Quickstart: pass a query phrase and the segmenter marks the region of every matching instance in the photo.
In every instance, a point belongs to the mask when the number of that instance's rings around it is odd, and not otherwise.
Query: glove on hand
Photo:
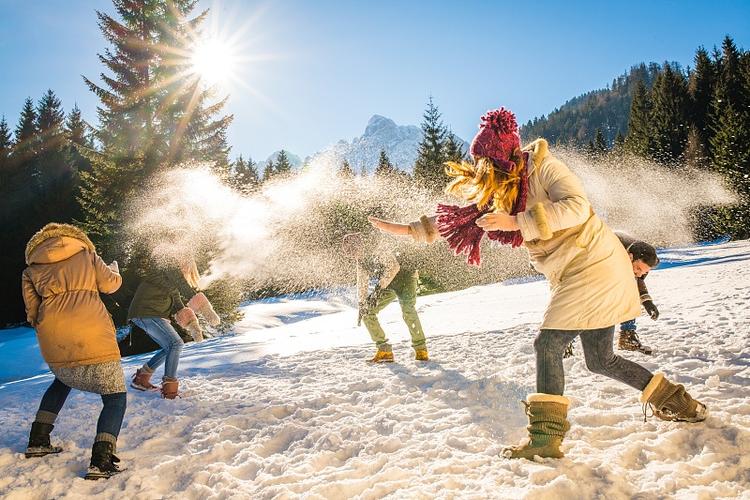
[[[648,313],[652,320],[657,320],[659,316],[659,312],[653,301],[649,300],[643,302],[643,305],[647,313]]]
[[[178,311],[175,315],[175,320],[179,326],[183,328],[190,333],[194,341],[198,342],[203,340],[203,334],[196,315],[192,309],[185,307]]]
[[[219,325],[221,320],[214,310],[211,304],[206,297],[203,292],[199,292],[189,300],[187,306],[194,311],[202,315],[211,326],[215,327]]]

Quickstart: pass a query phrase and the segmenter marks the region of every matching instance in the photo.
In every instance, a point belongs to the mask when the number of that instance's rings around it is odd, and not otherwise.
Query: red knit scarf
[[[481,241],[485,233],[483,229],[476,225],[476,221],[484,215],[492,212],[491,205],[481,209],[475,204],[462,207],[455,205],[438,204],[437,213],[437,224],[439,232],[456,255],[467,254],[467,264],[481,266],[481,257],[480,253]],[[523,153],[526,166],[521,174],[520,179],[519,193],[513,205],[510,215],[515,215],[525,210],[528,193],[528,167],[529,157],[528,153]],[[523,238],[520,231],[502,231],[498,230],[486,232],[487,236],[492,241],[517,247],[523,243]]]

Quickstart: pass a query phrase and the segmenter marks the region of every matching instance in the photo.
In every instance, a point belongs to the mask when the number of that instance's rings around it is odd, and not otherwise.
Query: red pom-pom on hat
[[[470,148],[470,153],[474,158],[485,157],[495,160],[501,166],[506,168],[505,164],[513,155],[516,149],[520,148],[520,138],[516,118],[511,111],[502,107],[498,109],[489,111],[481,117],[479,131],[472,141]]]
[[[516,118],[514,114],[510,111],[502,107],[500,109],[488,111],[486,114],[481,117],[481,122],[480,127],[487,127],[492,129],[499,134],[509,134],[518,133],[518,128]]]

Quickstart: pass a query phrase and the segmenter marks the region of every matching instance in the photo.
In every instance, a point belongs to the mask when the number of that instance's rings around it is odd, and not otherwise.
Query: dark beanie
[[[656,267],[660,262],[655,249],[652,245],[642,241],[636,241],[628,248],[628,252],[633,255],[633,261],[640,260],[652,268]]]

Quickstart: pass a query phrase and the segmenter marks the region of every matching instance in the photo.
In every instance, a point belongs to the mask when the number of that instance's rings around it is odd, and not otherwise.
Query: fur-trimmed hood
[[[532,167],[527,174],[531,175],[536,168],[540,165],[545,157],[550,154],[547,140],[540,138],[529,143],[522,148],[522,151],[531,153],[532,159]]]
[[[34,263],[49,263],[63,260],[85,249],[95,253],[95,246],[81,229],[73,225],[60,223],[49,223],[36,233],[32,237],[27,244],[25,252],[25,260],[27,265]]]

